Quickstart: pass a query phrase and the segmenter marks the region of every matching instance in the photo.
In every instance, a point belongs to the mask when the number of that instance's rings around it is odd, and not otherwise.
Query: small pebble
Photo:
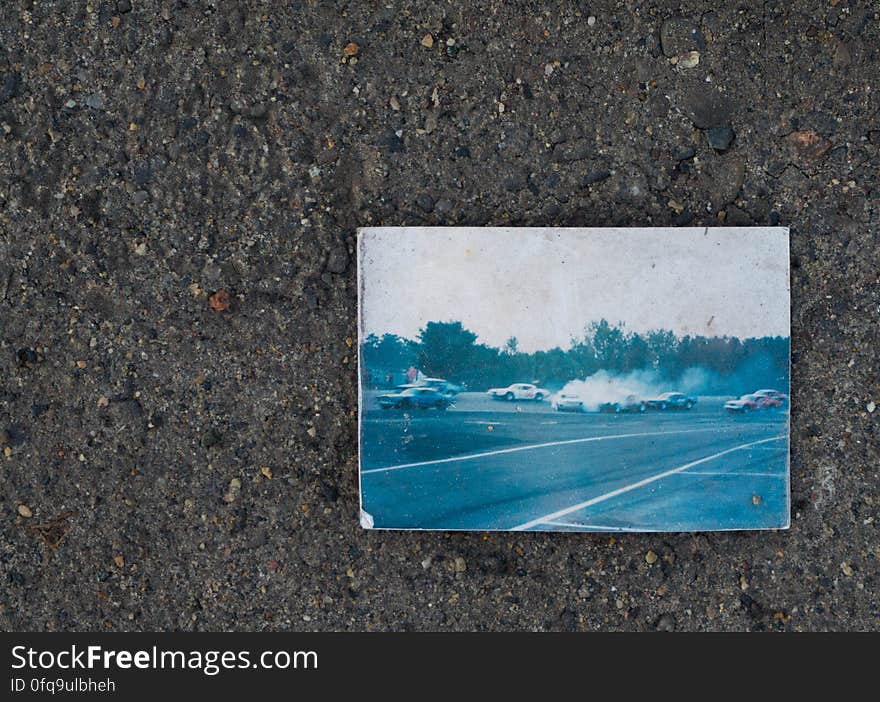
[[[432,48],[434,43],[433,37],[430,33],[423,36],[421,40],[421,45],[427,48]]]
[[[212,428],[204,432],[201,441],[202,447],[209,448],[219,445],[222,441],[222,435],[217,430]]]
[[[661,615],[656,625],[657,631],[673,632],[676,628],[676,620],[673,614],[668,613]]]
[[[349,57],[353,57],[358,53],[359,49],[359,45],[355,42],[351,42],[345,46],[343,50],[344,55]]]
[[[453,208],[453,204],[450,200],[446,199],[440,199],[435,203],[434,209],[437,214],[442,215],[449,213]]]
[[[654,564],[658,560],[658,556],[653,550],[650,550],[646,553],[645,558],[646,562],[650,565]]]
[[[326,267],[329,272],[337,274],[341,274],[345,272],[349,264],[349,257],[347,249],[343,246],[337,246],[330,251],[327,262]]]
[[[735,138],[735,134],[730,124],[726,124],[719,126],[710,128],[707,132],[708,141],[710,146],[717,152],[722,153],[728,150]]]
[[[696,155],[696,149],[692,146],[682,147],[675,150],[673,154],[673,158],[677,161],[683,161],[688,160],[692,158]]]
[[[98,93],[92,93],[85,98],[85,104],[89,107],[98,110],[103,109],[104,105],[104,101],[102,96]]]
[[[224,494],[223,498],[225,502],[230,503],[234,502],[241,488],[241,481],[237,478],[233,478],[230,482],[227,492]]]
[[[697,51],[692,51],[679,57],[678,58],[677,65],[679,68],[688,69],[696,67],[700,61],[700,53]]]
[[[209,297],[209,304],[212,309],[219,312],[228,310],[230,306],[230,297],[228,291],[222,289],[217,291]]]
[[[853,568],[849,564],[845,562],[841,564],[841,569],[844,574],[848,577],[853,576],[854,572]]]
[[[32,510],[28,506],[24,504],[20,504],[18,507],[18,512],[21,517],[26,518],[31,518],[33,515]]]
[[[594,16],[589,16],[587,19],[587,25],[591,27],[595,25],[596,21],[596,17]]]
[[[873,413],[874,412],[876,408],[876,404],[872,401],[871,401],[867,403],[866,408],[869,413]]]

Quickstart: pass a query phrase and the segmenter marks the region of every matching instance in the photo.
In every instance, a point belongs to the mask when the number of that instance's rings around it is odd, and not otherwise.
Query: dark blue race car
[[[646,404],[648,409],[657,410],[684,409],[689,410],[698,402],[695,397],[686,395],[678,392],[668,392],[660,395],[656,398],[648,400]]]
[[[452,399],[435,389],[424,387],[411,387],[398,392],[385,394],[378,397],[379,405],[384,409],[424,409],[433,408],[444,410],[454,403]]]

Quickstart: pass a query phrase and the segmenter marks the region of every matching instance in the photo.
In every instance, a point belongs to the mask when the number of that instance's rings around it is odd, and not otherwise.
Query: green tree
[[[645,339],[638,333],[634,333],[627,339],[623,357],[623,365],[622,370],[627,371],[639,370],[650,367],[651,361],[651,355],[649,346]]]
[[[589,325],[587,332],[591,339],[600,368],[612,371],[619,371],[623,370],[627,337],[621,326],[612,326],[607,320],[603,319],[598,322],[594,322]]]
[[[371,333],[364,341],[362,345],[362,359],[365,366],[372,372],[380,372],[399,371],[413,364],[416,360],[416,353],[413,342],[397,335],[386,333],[380,337]]]
[[[430,375],[453,379],[458,378],[460,374],[471,366],[473,362],[476,334],[464,328],[461,322],[428,322],[419,334],[418,356],[420,369]]]

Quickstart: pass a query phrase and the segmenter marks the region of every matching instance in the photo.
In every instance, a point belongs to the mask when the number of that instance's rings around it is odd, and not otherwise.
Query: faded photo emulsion
[[[790,333],[788,229],[784,228],[362,228],[358,234],[361,523],[366,527],[396,529],[582,531],[681,531],[788,528],[789,522],[789,379]]]

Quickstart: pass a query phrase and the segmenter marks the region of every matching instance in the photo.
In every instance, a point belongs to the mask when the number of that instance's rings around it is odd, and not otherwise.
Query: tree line
[[[657,379],[673,384],[691,369],[705,371],[705,392],[740,393],[742,387],[781,386],[788,383],[789,337],[738,338],[732,337],[679,336],[668,330],[656,330],[645,333],[628,331],[623,324],[611,324],[605,319],[587,325],[579,338],[573,338],[568,349],[555,348],[527,353],[519,350],[516,337],[511,337],[502,348],[479,343],[477,334],[465,328],[461,322],[429,322],[421,329],[417,339],[407,339],[393,334],[369,335],[361,345],[362,362],[369,386],[382,387],[400,382],[400,374],[413,367],[428,376],[444,378],[473,390],[483,390],[516,382],[537,382],[554,391],[572,379],[583,379],[601,370],[618,375],[638,371],[651,371]]]

